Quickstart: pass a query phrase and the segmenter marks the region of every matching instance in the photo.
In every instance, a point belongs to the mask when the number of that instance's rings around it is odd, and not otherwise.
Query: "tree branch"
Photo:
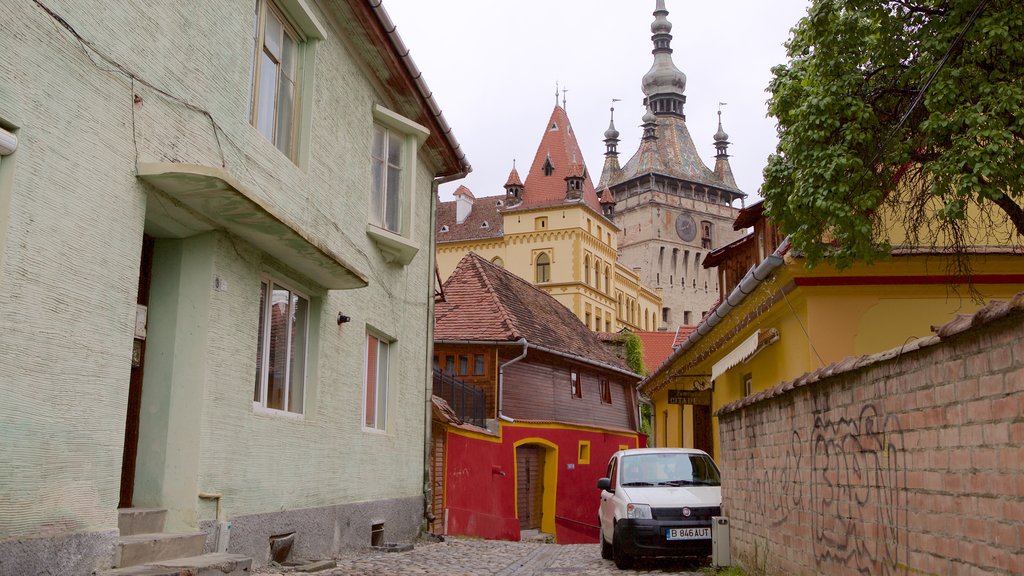
[[[1005,193],[999,193],[1001,194],[992,201],[1006,213],[1020,235],[1024,235],[1024,209]]]

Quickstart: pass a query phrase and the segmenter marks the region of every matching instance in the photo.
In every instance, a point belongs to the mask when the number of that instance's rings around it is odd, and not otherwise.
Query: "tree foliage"
[[[1024,226],[1024,1],[1010,0],[813,0],[807,16],[798,22],[787,45],[789,63],[773,68],[768,112],[778,120],[779,147],[766,166],[763,189],[768,215],[806,256],[811,266],[825,259],[843,268],[855,261],[871,261],[891,251],[891,226],[898,225],[907,235],[905,245],[920,247],[946,246],[963,255],[977,230],[1006,230],[998,243],[1021,243]]]

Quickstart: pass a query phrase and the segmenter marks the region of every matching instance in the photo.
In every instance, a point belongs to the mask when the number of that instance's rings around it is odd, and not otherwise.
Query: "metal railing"
[[[433,369],[433,394],[445,400],[456,413],[460,419],[480,427],[485,427],[485,395],[482,391],[471,385],[461,381],[450,375],[444,373],[438,369]]]

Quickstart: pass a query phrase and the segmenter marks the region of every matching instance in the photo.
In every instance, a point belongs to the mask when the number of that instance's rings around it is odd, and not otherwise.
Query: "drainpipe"
[[[511,423],[515,421],[511,418],[506,416],[502,413],[504,384],[503,381],[505,367],[517,362],[526,357],[528,350],[528,343],[525,337],[521,337],[518,342],[522,345],[522,353],[518,356],[500,365],[499,369],[498,392],[498,402],[497,411],[499,419]]]
[[[430,458],[430,453],[432,442],[432,370],[434,322],[434,290],[436,259],[436,216],[439,184],[463,178],[468,174],[467,170],[453,175],[433,178],[431,185],[429,228],[429,243],[427,273],[427,323],[425,333],[425,348],[427,352],[425,360],[425,387],[423,465],[424,518],[431,523],[434,519],[431,509],[432,497]]]

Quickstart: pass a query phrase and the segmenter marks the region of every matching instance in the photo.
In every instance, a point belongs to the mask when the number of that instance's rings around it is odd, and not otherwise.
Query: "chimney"
[[[464,186],[461,186],[455,191],[454,196],[456,200],[456,224],[462,225],[472,212],[472,208],[475,198],[470,190]]]

